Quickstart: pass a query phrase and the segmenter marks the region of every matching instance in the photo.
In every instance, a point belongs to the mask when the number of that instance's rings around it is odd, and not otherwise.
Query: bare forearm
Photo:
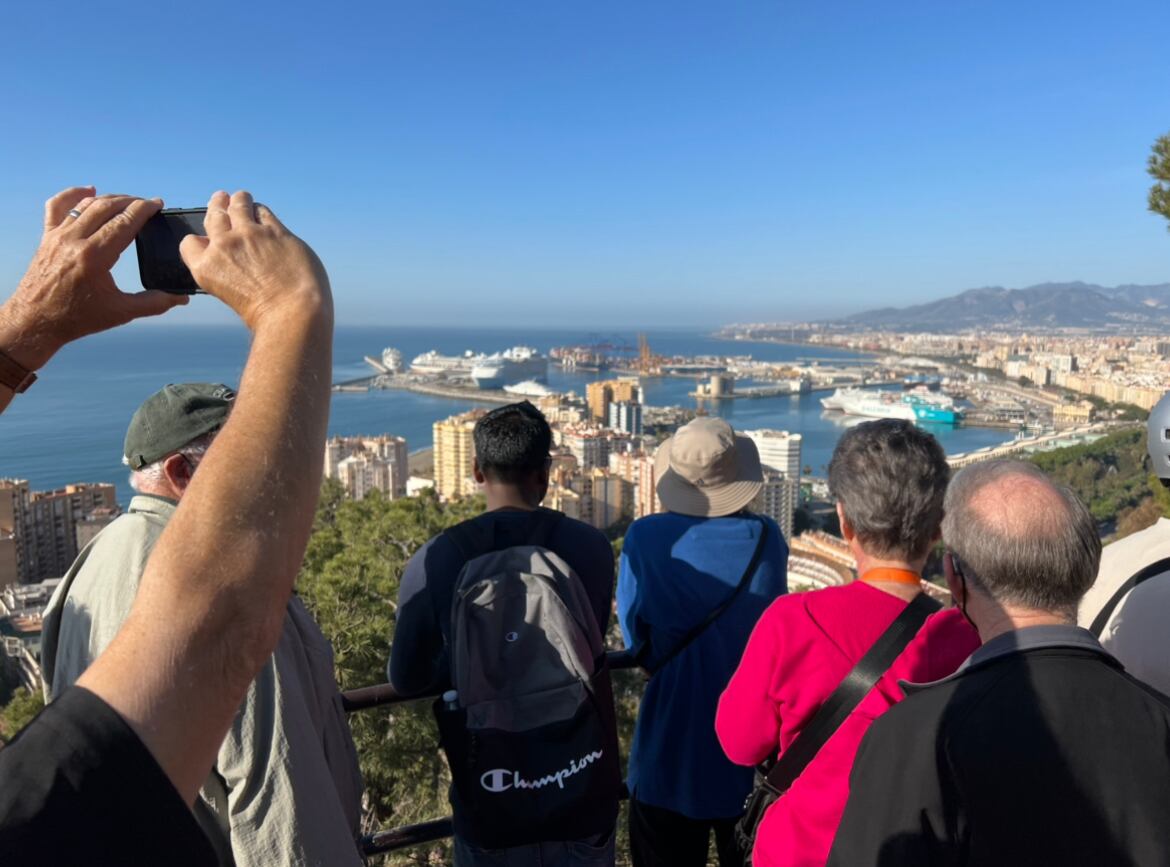
[[[320,309],[272,318],[257,329],[232,417],[209,451],[184,498],[185,509],[178,510],[167,531],[176,538],[148,567],[147,580],[152,573],[168,574],[181,567],[193,574],[187,585],[198,582],[211,592],[225,596],[235,591],[238,604],[264,603],[279,624],[311,524],[322,471],[320,459],[327,425],[331,376],[331,311]],[[282,593],[279,606],[269,602]]]

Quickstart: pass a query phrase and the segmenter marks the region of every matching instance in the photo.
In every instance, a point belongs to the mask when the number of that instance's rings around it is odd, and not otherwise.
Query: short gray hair
[[[1077,605],[1096,579],[1102,548],[1096,524],[1083,502],[1068,488],[1053,482],[1033,464],[1004,460],[975,464],[956,474],[947,492],[942,529],[945,543],[959,561],[959,570],[967,581],[996,601],[1075,617]]]
[[[879,558],[895,557],[914,561],[927,553],[937,537],[943,512],[943,502],[949,478],[949,468],[944,451],[935,438],[906,420],[882,419],[859,424],[844,433],[836,446],[828,468],[829,487],[866,553]]]
[[[129,483],[135,492],[142,492],[144,486],[148,486],[161,482],[164,477],[163,463],[172,455],[168,455],[137,470],[132,469],[129,475]],[[170,454],[180,454],[187,458],[193,466],[199,463],[217,434],[218,430],[200,436]],[[129,464],[128,459],[123,456],[122,461],[125,466]]]

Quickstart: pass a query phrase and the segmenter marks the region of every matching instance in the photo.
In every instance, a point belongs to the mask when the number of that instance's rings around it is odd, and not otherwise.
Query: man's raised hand
[[[286,228],[266,206],[255,204],[249,192],[241,191],[229,196],[224,192],[215,192],[208,203],[205,221],[206,237],[191,235],[184,238],[180,246],[180,253],[200,287],[224,302],[253,330],[267,317],[285,313],[332,314],[332,302],[328,278],[320,261],[311,248]]]

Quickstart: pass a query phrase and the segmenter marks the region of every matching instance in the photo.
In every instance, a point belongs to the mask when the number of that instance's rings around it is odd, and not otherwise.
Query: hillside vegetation
[[[1150,473],[1146,451],[1146,432],[1144,426],[1117,431],[1095,442],[1033,455],[1030,460],[1055,480],[1072,488],[1086,503],[1101,529],[1102,536],[1111,541],[1147,527],[1163,515],[1170,515],[1170,496],[1157,479]]]

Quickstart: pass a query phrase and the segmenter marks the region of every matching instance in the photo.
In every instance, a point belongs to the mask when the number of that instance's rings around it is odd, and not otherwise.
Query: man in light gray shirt
[[[295,594],[287,605],[284,628],[276,651],[252,684],[204,786],[195,812],[219,850],[222,865],[360,865],[357,846],[362,788],[360,769],[334,677],[332,647]],[[227,417],[235,392],[219,384],[188,383],[168,386],[152,396],[137,410],[128,430],[124,453],[137,493],[128,509],[87,545],[60,584],[45,614],[41,644],[46,698],[50,700],[75,681],[117,633],[130,609],[150,552],[161,535],[200,460]]]

